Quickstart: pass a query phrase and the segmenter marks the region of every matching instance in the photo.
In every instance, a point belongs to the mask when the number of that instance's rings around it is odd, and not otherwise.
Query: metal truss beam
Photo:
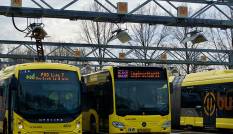
[[[46,60],[58,60],[81,61],[93,61],[100,62],[98,61],[111,62],[128,63],[132,62],[143,63],[171,64],[185,64],[208,65],[233,65],[230,61],[230,56],[233,52],[233,50],[227,50],[205,49],[179,48],[157,47],[130,46],[120,45],[109,45],[87,44],[67,43],[47,42],[43,42],[44,46],[57,46],[53,48],[54,49],[49,52],[47,48],[48,53],[46,56]],[[35,42],[27,41],[20,41],[0,40],[0,44],[4,44],[19,45],[15,48],[17,48],[22,45],[33,45],[37,44]],[[8,53],[0,55],[0,58],[28,59],[34,59],[38,56],[34,55],[13,55]],[[69,56],[51,56],[55,51],[60,48],[64,48],[64,46],[66,51],[73,54],[73,56],[67,57]],[[101,51],[105,53],[105,58],[99,58],[93,57],[94,53],[97,49],[101,49]],[[73,50],[80,50],[80,48],[84,49],[86,54],[79,58],[75,58],[74,53],[76,52]],[[117,56],[121,50],[126,50],[125,59],[122,60]],[[166,61],[160,60],[163,54],[167,54],[168,60]],[[202,62],[199,60],[203,56],[207,56],[207,62]],[[187,60],[185,53],[189,51],[189,57]],[[155,52],[153,56],[150,55],[150,52]],[[32,46],[29,50],[33,50]],[[144,53],[146,49],[147,53]],[[8,50],[11,52],[13,50]]]
[[[164,61],[160,60],[142,59],[126,59],[122,60],[118,58],[105,58],[87,57],[82,57],[78,58],[66,56],[49,56],[48,55],[47,60],[61,60],[78,61],[98,61],[109,62],[126,63],[149,63],[166,64],[187,64],[204,65],[233,65],[227,62],[212,62],[206,61],[208,62],[192,61],[170,60]],[[35,56],[31,55],[12,55],[0,54],[0,58],[6,58],[23,59],[27,59],[29,60],[36,59]]]
[[[158,0],[161,1],[165,1],[180,2],[192,3],[205,4],[211,4],[217,0],[207,0],[209,1],[205,0]],[[233,5],[233,1],[231,0],[224,0],[224,2],[222,2],[223,1],[219,1],[215,4],[220,5],[226,5],[223,3],[226,2],[227,3],[232,6]]]
[[[81,47],[92,48],[90,47],[99,48],[107,48],[124,49],[134,49],[151,50],[160,50],[177,51],[182,51],[199,52],[207,52],[224,53],[230,53],[233,51],[231,50],[226,50],[208,49],[204,49],[186,48],[179,48],[161,47],[152,47],[134,46],[116,45],[105,45],[91,44],[87,44],[71,43],[67,43],[49,42],[43,42],[43,46],[62,46],[77,47]],[[0,44],[5,44],[18,45],[25,44],[32,45],[36,45],[36,42],[28,41],[22,41],[4,40],[0,40]]]
[[[26,7],[18,8],[13,8],[6,6],[0,6],[0,15],[4,15],[8,17],[11,17],[13,12],[14,16],[14,17],[35,18],[57,18],[70,19],[87,20],[91,20],[101,22],[120,22],[139,23],[156,24],[160,24],[172,26],[183,27],[203,27],[224,28],[233,28],[233,22],[228,20],[224,20],[204,19],[191,18],[183,19],[179,19],[175,17],[163,16],[141,15],[136,14],[132,14],[124,16],[119,16],[118,14],[114,13],[95,12],[87,11],[65,10],[50,9],[38,8],[24,8]]]
[[[67,65],[71,65],[79,67],[84,67],[88,66],[93,67],[102,67],[107,65],[93,65],[87,64],[89,65],[83,64],[69,64]],[[2,65],[7,64],[11,65],[22,64],[26,64],[23,62],[0,62],[0,66],[2,63]]]

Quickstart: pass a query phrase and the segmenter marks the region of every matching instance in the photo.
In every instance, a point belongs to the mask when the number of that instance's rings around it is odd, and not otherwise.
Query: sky
[[[65,19],[57,19],[43,18],[42,21],[45,25],[44,29],[48,34],[49,38],[45,39],[45,41],[60,42],[71,42],[78,43],[80,42],[76,33],[77,32],[79,31],[80,27],[80,21],[72,21]],[[29,38],[25,38],[25,33],[20,32],[15,29],[12,23],[12,18],[10,17],[0,16],[0,40],[10,40],[27,41],[31,41],[31,39]],[[94,3],[94,0],[78,0],[77,2],[66,9],[67,10],[78,10],[82,11],[84,7],[88,7]],[[137,5],[141,4],[147,0],[108,0],[110,1],[115,5],[117,5],[117,2],[128,2],[129,7],[129,11],[132,11]],[[50,4],[53,8],[58,9],[62,8],[63,7],[68,3],[72,1],[73,0],[43,0]],[[15,20],[16,26],[20,29],[25,29],[27,26],[27,19],[25,18],[15,18]],[[21,0],[23,1],[22,5],[24,7],[39,8],[37,5],[30,0]],[[164,6],[167,10],[172,11],[175,16],[175,10],[168,4],[166,2],[160,1],[159,3]],[[10,1],[12,0],[0,0],[0,6],[10,6]],[[201,6],[206,6],[203,4],[195,4],[191,3],[193,4],[188,4],[188,8],[189,6],[195,10]],[[48,8],[47,6],[43,4],[40,0],[34,0],[41,4],[44,8]],[[171,2],[176,6],[178,6],[182,4],[177,2]],[[105,0],[99,0],[102,4],[106,4]],[[209,12],[217,10],[212,8],[208,10]],[[29,22],[33,23],[35,19],[29,19]],[[156,5],[153,1],[149,3],[153,5]],[[160,11],[165,13],[162,9]],[[37,20],[40,22],[42,20]]]
[[[73,42],[78,43],[77,35],[75,33],[78,31],[79,27],[79,22],[81,21],[72,21],[64,19],[57,19],[43,18],[42,21],[45,25],[44,29],[48,34],[51,37],[46,40],[55,42],[59,41],[66,42]],[[28,38],[24,38],[25,34],[20,32],[15,29],[12,23],[12,18],[10,17],[0,16],[0,40],[15,40],[28,41],[32,39]],[[87,7],[94,3],[94,0],[78,0],[77,2],[66,9],[67,10],[81,10],[85,7]],[[58,9],[62,8],[63,6],[72,1],[73,0],[44,0],[49,4],[53,7],[53,8]],[[118,5],[115,3],[120,2],[128,2],[129,7],[129,11],[133,10],[139,3],[141,4],[147,0],[123,0],[125,1],[117,0],[110,0],[113,4]],[[27,26],[27,19],[25,18],[15,18],[15,23],[18,28],[24,30]],[[25,7],[40,8],[30,0],[22,0],[22,6]],[[1,0],[0,6],[10,6],[10,1],[12,0]],[[164,2],[159,2],[168,9],[173,10],[171,6]],[[40,0],[35,0],[39,3],[43,6],[43,7],[48,8],[47,6],[43,4]],[[102,4],[106,4],[105,0],[99,0]],[[29,19],[29,22],[34,22],[34,19]],[[151,4],[155,4],[152,0]],[[178,3],[175,3],[176,6],[178,6]],[[38,20],[39,22],[42,20]]]
[[[78,22],[74,22],[69,20],[61,19],[57,19],[43,18],[42,21],[45,25],[44,29],[48,34],[50,37],[49,41],[50,40],[57,41],[65,41],[70,42],[68,41],[73,40],[74,43],[76,39],[74,35],[75,30],[78,30]],[[28,38],[24,38],[25,34],[20,32],[15,29],[12,23],[12,18],[10,17],[0,16],[0,40],[23,40],[21,41],[30,40],[32,39]],[[71,0],[44,0],[47,2],[56,9],[58,9],[62,7],[71,1]],[[67,9],[72,10],[81,10],[81,8],[90,4],[91,3],[85,2],[88,0],[80,0],[70,7]],[[25,29],[27,26],[27,19],[25,18],[15,18],[15,22],[16,26],[20,29]],[[31,0],[23,0],[23,4],[22,2],[23,7],[29,7],[38,8],[38,6],[34,4]],[[1,6],[10,6],[10,0],[1,0]],[[45,5],[38,0],[35,0],[42,5],[47,8]],[[34,22],[34,19],[29,19],[29,22]],[[37,21],[41,22],[41,20]]]
[[[76,33],[79,31],[80,27],[80,21],[71,21],[67,19],[57,19],[43,18],[42,21],[45,25],[44,29],[48,34],[49,38],[46,38],[45,41],[60,42],[67,42],[80,43],[80,41]],[[13,40],[26,41],[30,41],[32,40],[28,37],[25,38],[25,33],[20,32],[14,28],[11,17],[1,16],[0,17],[0,40]],[[94,0],[78,0],[77,2],[66,9],[67,10],[83,10],[83,8],[88,7],[94,3]],[[145,2],[147,0],[108,0],[111,2],[115,5],[117,5],[117,2],[128,2],[129,8],[129,12],[133,10],[136,6]],[[73,0],[44,0],[54,8],[59,9],[63,7],[67,4]],[[15,23],[18,28],[22,30],[26,28],[27,26],[27,19],[25,18],[15,18]],[[22,6],[24,7],[39,8],[37,5],[30,0],[22,0]],[[175,16],[175,10],[167,3],[163,1],[158,2],[164,6],[167,10],[172,11]],[[0,6],[10,6],[10,1],[12,0],[1,0]],[[195,4],[191,3],[193,4],[188,4],[188,6],[194,8],[194,9],[206,5],[200,4]],[[49,8],[40,1],[42,0],[35,0],[45,8]],[[33,23],[35,21],[41,22],[41,19],[39,20],[29,19],[29,22]],[[102,4],[110,6],[104,1],[106,0],[99,0]],[[176,6],[178,6],[182,4],[177,2],[171,2]],[[152,0],[150,3],[151,5],[155,5],[155,4]],[[165,13],[161,8],[161,13]]]
[[[50,37],[51,38],[47,40],[57,41],[61,41],[70,42],[70,41],[74,42],[78,42],[77,35],[74,33],[77,32],[79,28],[79,24],[78,26],[79,21],[72,21],[64,19],[57,19],[43,18],[42,21],[45,25],[45,27],[44,28]],[[10,17],[0,16],[0,40],[30,40],[30,38],[24,38],[25,34],[20,32],[15,29],[12,23],[12,18]],[[67,10],[81,10],[85,7],[89,7],[88,6],[94,3],[94,0],[78,0],[76,3],[66,9]],[[50,4],[53,8],[58,9],[62,8],[63,6],[72,1],[73,0],[45,0],[46,2]],[[25,18],[15,18],[15,22],[17,27],[20,29],[25,29],[27,25],[27,19]],[[37,8],[39,7],[30,0],[23,0],[23,7],[30,7]],[[1,6],[10,6],[10,0],[1,0]],[[139,0],[130,0],[129,4],[131,4],[135,2],[139,3],[141,1]],[[35,0],[42,5],[42,6],[48,8],[39,0]],[[111,0],[112,3],[117,3],[117,1],[115,0]],[[34,22],[34,19],[29,19],[29,21]],[[106,3],[103,0],[102,3]],[[39,22],[42,20],[38,20]]]

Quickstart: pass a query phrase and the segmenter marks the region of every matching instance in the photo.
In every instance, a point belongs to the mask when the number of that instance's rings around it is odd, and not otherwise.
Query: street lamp
[[[129,41],[132,40],[132,39],[126,31],[127,30],[118,29],[114,31],[111,33],[116,35],[113,35],[107,42],[107,43],[112,41],[116,39],[117,38],[122,42],[120,43],[124,43]]]
[[[194,44],[203,42],[208,41],[205,36],[201,33],[199,33],[201,32],[196,30],[191,32],[190,32],[186,34],[185,33],[185,38],[179,43],[183,43],[182,44],[187,42],[190,41]]]

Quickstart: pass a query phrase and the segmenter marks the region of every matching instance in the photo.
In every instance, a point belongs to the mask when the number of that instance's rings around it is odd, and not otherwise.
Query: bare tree
[[[168,33],[168,29],[166,26],[149,24],[144,24],[140,23],[142,24],[131,24],[130,27],[134,34],[133,37],[133,42],[129,42],[130,45],[140,46],[147,47],[161,47],[165,46],[166,39],[169,35]],[[134,55],[138,58],[141,59],[153,59],[157,56],[158,56],[157,50],[153,50],[153,51],[145,49],[141,51],[142,53],[142,54],[137,50],[134,51]],[[158,11],[158,10],[157,6],[153,6],[149,5],[148,6],[141,8],[137,13],[137,14],[148,15],[156,15]],[[144,66],[151,65],[148,63],[143,63]]]
[[[19,47],[21,48],[18,48],[10,53],[10,54],[15,55],[35,55],[32,51],[24,47]],[[7,61],[9,62],[13,62],[26,63],[33,62],[36,60],[34,59],[24,59],[12,58],[8,58]],[[12,50],[16,47],[12,47],[8,46],[8,53],[11,49]]]
[[[233,48],[233,44],[232,40],[233,36],[233,32],[232,29],[226,29],[212,28],[208,28],[208,32],[207,33],[209,38],[210,46],[211,44],[212,48],[222,50],[232,50]],[[222,14],[220,13],[214,13],[209,15],[213,18],[218,18],[224,19]],[[224,60],[223,59],[223,54],[217,53],[214,57],[220,61]],[[223,66],[213,66],[214,69],[220,69],[224,68],[225,69],[229,69],[229,66],[225,66],[227,65]],[[233,13],[231,9],[230,14],[232,19],[233,17]]]
[[[230,29],[228,30],[222,30],[213,28],[209,28],[208,34],[210,39],[210,43],[213,47],[214,49],[225,50],[232,50],[232,33]],[[223,54],[219,53],[216,53],[215,58],[219,60],[220,61],[224,60],[220,57],[223,57]],[[219,66],[214,66],[214,68],[218,69],[222,68]],[[222,66],[223,68],[228,69],[229,69],[229,66]]]
[[[58,48],[58,47],[51,46],[46,49],[50,52],[53,52],[49,55],[54,56],[60,56],[75,57],[74,53],[77,51],[80,51],[80,55],[81,57],[85,55],[86,53],[86,52],[85,48],[78,48],[65,46],[61,47]],[[52,63],[59,63],[68,64],[72,64],[76,65],[74,64],[86,65],[89,63],[85,61],[86,62],[82,61],[79,61],[77,57],[77,60],[73,61],[65,60],[51,60]],[[58,42],[62,43],[61,41]],[[70,43],[72,43],[71,41]]]
[[[81,23],[79,31],[77,32],[78,34],[79,39],[83,42],[89,44],[107,45],[109,44],[108,39],[110,39],[111,35],[111,32],[115,30],[116,27],[114,23],[100,22],[96,22],[92,21],[82,20]],[[93,55],[96,57],[100,58],[104,58],[106,49],[99,48],[93,52]],[[99,5],[95,3],[90,8],[89,6],[89,10],[97,12],[101,12],[103,10]],[[99,65],[102,65],[103,63],[102,61],[98,61]],[[97,48],[91,48],[93,50]]]
[[[172,27],[170,32],[172,35],[172,37],[169,43],[170,46],[177,48],[205,48],[206,44],[208,44],[208,42],[201,43],[195,44],[190,43],[192,42],[179,43],[185,38],[186,34],[195,30],[200,31],[204,31],[202,32],[206,33],[206,29],[197,27]],[[182,64],[180,65],[176,65],[176,66],[178,69],[179,70],[185,74],[193,73],[203,70],[198,70],[200,69],[198,68],[203,69],[203,66],[200,66],[192,64]],[[179,57],[188,61],[196,61],[200,59],[200,57],[195,56],[201,54],[198,52],[191,52],[185,51],[187,52],[178,52],[182,55],[176,55]],[[189,8],[188,14],[192,14],[193,11],[192,8]],[[202,17],[206,15],[204,13],[203,15],[199,17]],[[185,6],[187,6],[186,4]],[[206,66],[205,67],[206,69]]]

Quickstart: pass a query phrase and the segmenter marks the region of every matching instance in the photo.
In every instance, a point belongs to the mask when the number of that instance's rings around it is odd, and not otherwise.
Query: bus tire
[[[97,132],[96,127],[96,123],[95,118],[92,114],[90,122],[90,130],[91,134],[96,134]]]
[[[4,119],[3,128],[3,134],[7,134],[7,123]]]

